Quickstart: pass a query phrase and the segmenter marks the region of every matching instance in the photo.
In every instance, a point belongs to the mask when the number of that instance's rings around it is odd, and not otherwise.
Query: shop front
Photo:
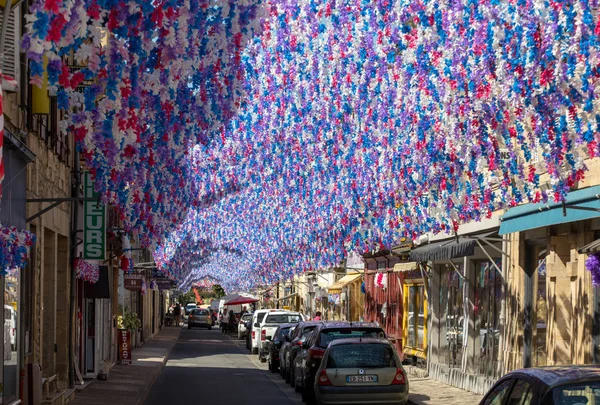
[[[398,351],[402,353],[404,344],[403,339],[403,305],[401,281],[401,273],[395,273],[393,270],[395,265],[401,259],[389,251],[382,251],[372,255],[364,255],[363,259],[365,263],[364,285],[365,293],[365,304],[364,315],[365,321],[372,322],[378,322],[384,329],[388,338],[395,346]]]
[[[600,274],[600,185],[569,192],[562,203],[528,204],[508,210],[502,219],[500,233],[506,235],[510,241],[508,246],[512,264],[509,268],[507,292],[511,298],[507,305],[507,339],[505,372],[518,368],[527,367],[600,363],[600,299],[599,288],[593,285],[593,274]]]
[[[415,366],[426,367],[427,353],[427,339],[428,327],[427,323],[428,315],[428,297],[429,293],[426,284],[426,278],[416,262],[409,262],[407,263],[399,263],[394,266],[394,273],[401,274],[402,284],[403,310],[402,321],[403,319],[403,352],[405,361]]]
[[[486,392],[500,374],[500,319],[502,295],[502,243],[496,232],[489,230],[485,233],[439,240],[415,248],[410,254],[410,260],[419,263],[418,270],[409,270],[404,273],[404,294],[407,310],[405,329],[407,355],[413,355],[416,359],[425,358],[427,362],[427,369],[430,377],[460,388],[482,394]]]
[[[5,272],[0,277],[0,286],[3,292],[1,300],[4,314],[3,333],[3,343],[0,356],[0,404],[9,404],[18,403],[20,390],[20,380],[21,372],[25,367],[25,353],[30,350],[31,343],[30,338],[31,334],[30,321],[32,314],[30,301],[22,302],[22,297],[30,297],[32,280],[31,265],[25,268],[27,257],[23,257],[15,266],[5,267]],[[5,129],[3,156],[5,175],[5,179],[2,185],[2,197],[0,203],[0,228],[13,228],[21,241],[27,235],[21,231],[26,230],[26,166],[35,159],[33,153],[18,139],[9,131]],[[3,267],[13,260],[3,256]],[[3,238],[6,236],[3,229]],[[4,243],[10,243],[8,239]]]
[[[362,280],[362,273],[347,274],[341,278],[332,285],[328,287],[328,295],[334,320],[353,321],[359,321],[362,314],[357,308],[364,307],[364,300],[362,294],[356,294],[356,289],[360,293],[360,284],[356,284]]]

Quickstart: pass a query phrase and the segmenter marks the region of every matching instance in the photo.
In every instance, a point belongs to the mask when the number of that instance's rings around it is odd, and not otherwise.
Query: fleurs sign
[[[92,178],[89,172],[85,172],[84,177],[84,195],[85,199],[84,206],[84,259],[105,260],[105,244],[106,240],[105,223],[105,207],[99,201],[99,194],[94,190]]]
[[[143,279],[141,275],[125,275],[124,278],[124,285],[125,289],[133,291],[141,290],[142,288],[143,283]]]

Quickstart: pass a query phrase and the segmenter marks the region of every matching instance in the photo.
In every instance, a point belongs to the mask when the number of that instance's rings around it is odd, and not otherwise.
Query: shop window
[[[408,309],[407,318],[407,334],[406,338],[408,347],[425,350],[425,340],[426,336],[425,327],[425,309],[426,303],[423,284],[414,284],[407,286],[408,293],[407,304]]]
[[[3,299],[2,299],[4,311],[4,325],[3,330],[4,342],[2,350],[2,369],[0,385],[3,389],[1,392],[0,403],[12,403],[18,399],[19,372],[19,358],[18,354],[19,338],[19,293],[20,273],[19,269],[14,269],[9,271],[5,277],[2,277],[2,282],[4,289]]]
[[[464,286],[463,279],[461,275],[465,273],[462,265],[457,265],[456,268],[449,266],[446,267],[445,274],[442,278],[444,284],[443,289],[447,296],[446,323],[446,335],[445,360],[449,367],[460,367],[462,362],[464,326],[464,294],[463,290]]]
[[[537,282],[535,308],[536,320],[536,332],[534,340],[533,366],[536,367],[545,366],[547,362],[546,337],[547,322],[548,316],[547,294],[546,269],[545,250],[543,250],[537,254]]]
[[[502,277],[496,266],[501,267],[501,262],[498,258],[494,265],[491,261],[477,262],[476,269],[475,308],[475,316],[480,332],[478,337],[479,347],[478,371],[480,375],[485,375],[490,377],[494,377],[497,370],[500,332],[499,325],[501,295],[502,291]]]

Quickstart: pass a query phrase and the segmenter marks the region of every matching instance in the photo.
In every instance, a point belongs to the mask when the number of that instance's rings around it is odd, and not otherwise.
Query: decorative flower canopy
[[[397,0],[183,0],[37,0],[28,17],[28,35],[24,38],[35,82],[40,82],[46,58],[50,89],[56,89],[61,108],[72,110],[63,126],[75,136],[105,200],[119,206],[128,229],[138,231],[146,243],[160,243],[154,258],[186,287],[207,274],[222,279],[226,289],[266,284],[305,270],[338,264],[349,250],[363,251],[392,244],[401,237],[457,229],[461,223],[488,217],[494,210],[529,201],[560,200],[585,175],[584,159],[598,155],[599,107],[597,97],[600,28],[596,0],[543,1],[533,0]],[[82,69],[71,72],[62,59],[71,52]],[[188,259],[199,255],[205,259],[197,263]],[[81,90],[84,79],[95,83]]]

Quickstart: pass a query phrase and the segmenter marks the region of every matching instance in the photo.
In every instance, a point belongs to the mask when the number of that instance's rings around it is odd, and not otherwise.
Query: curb
[[[135,405],[142,405],[147,400],[148,396],[153,385],[162,372],[168,360],[173,349],[176,345],[179,339],[181,331],[178,336],[174,341],[172,345],[168,350],[166,355],[163,360],[158,370],[152,378],[148,385],[146,387],[143,393],[138,400]]]

